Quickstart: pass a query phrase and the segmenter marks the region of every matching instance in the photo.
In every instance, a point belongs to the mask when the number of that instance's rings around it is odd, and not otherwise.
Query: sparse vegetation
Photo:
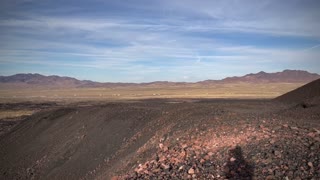
[[[27,116],[31,115],[36,111],[32,110],[0,110],[0,120],[2,119],[6,119],[10,120],[10,119],[19,117],[23,116]]]
[[[191,85],[187,86],[170,86],[166,87],[162,86],[142,87],[137,87],[133,86],[125,87],[101,88],[75,88],[59,89],[37,88],[15,89],[0,89],[0,101],[4,102],[21,101],[62,101],[66,100],[71,101],[77,101],[96,100],[100,101],[111,100],[145,99],[152,98],[238,98],[242,99],[267,98],[274,98],[303,85],[303,83],[270,83],[266,84],[260,83],[236,83],[232,84],[221,84],[206,86]]]

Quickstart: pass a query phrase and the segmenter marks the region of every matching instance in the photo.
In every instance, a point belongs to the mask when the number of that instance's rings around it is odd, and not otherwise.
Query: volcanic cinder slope
[[[10,131],[0,136],[0,179],[150,179],[184,179],[188,178],[211,179],[279,179],[284,178],[295,179],[320,179],[320,123],[320,106],[316,104],[311,107],[296,106],[296,104],[267,100],[226,100],[170,99],[164,100],[147,100],[97,104],[93,103],[65,105],[41,111],[25,119]],[[305,98],[298,89],[282,97],[298,96]],[[312,89],[319,88],[319,83],[312,83],[304,87]]]
[[[302,102],[309,103],[315,103],[319,104],[320,103],[319,99],[320,95],[320,79],[318,79],[316,80],[311,82],[295,90],[285,94],[276,98],[276,100],[284,102],[299,103],[304,103]]]

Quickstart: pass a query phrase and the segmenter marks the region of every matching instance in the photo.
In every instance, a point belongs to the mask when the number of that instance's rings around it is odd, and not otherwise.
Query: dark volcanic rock
[[[300,103],[303,108],[307,108],[309,106],[314,103],[319,104],[320,102],[320,79],[315,80],[299,88],[285,94],[274,99],[277,101],[293,103]]]

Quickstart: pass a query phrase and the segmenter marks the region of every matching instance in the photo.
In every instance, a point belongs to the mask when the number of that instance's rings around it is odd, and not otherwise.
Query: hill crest
[[[318,79],[316,80],[311,82],[305,85],[287,93],[276,98],[275,99],[276,101],[294,103],[311,103],[320,104],[320,79]]]

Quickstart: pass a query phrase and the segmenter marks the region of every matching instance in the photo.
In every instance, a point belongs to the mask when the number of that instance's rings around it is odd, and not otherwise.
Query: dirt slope
[[[299,88],[285,94],[276,98],[275,100],[283,102],[296,103],[308,102],[315,103],[319,104],[320,90],[320,79],[318,79],[316,80],[311,82]]]
[[[63,179],[67,178],[76,179],[80,177],[86,177],[88,173],[111,158],[121,147],[124,141],[129,140],[149,122],[157,119],[161,113],[159,109],[155,108],[135,107],[130,105],[114,104],[110,104],[105,106],[74,108],[63,108],[52,111],[39,113],[27,119],[8,134],[0,140],[0,151],[2,175],[8,179],[20,177],[24,179],[36,178],[47,179]],[[126,151],[125,154],[129,154],[133,152],[146,141],[145,138],[149,138],[152,134],[138,139],[134,144],[130,144],[130,152]]]

